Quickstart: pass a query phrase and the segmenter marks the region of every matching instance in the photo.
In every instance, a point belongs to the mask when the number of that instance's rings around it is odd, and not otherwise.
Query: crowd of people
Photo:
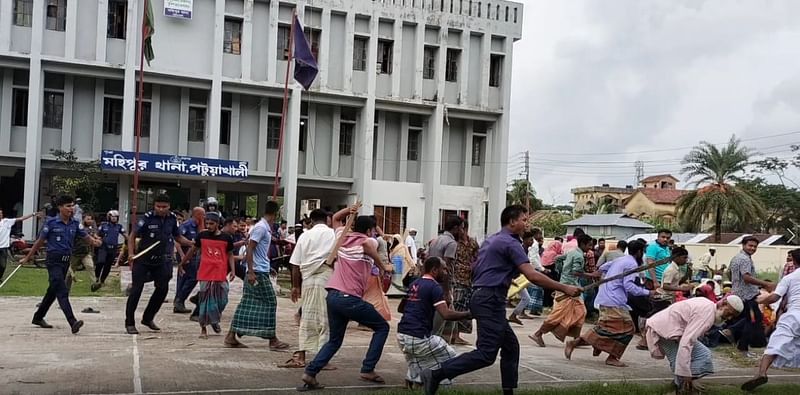
[[[547,314],[539,328],[528,336],[535,346],[546,347],[544,335],[550,333],[564,345],[564,356],[570,360],[579,346],[591,346],[594,357],[606,352],[606,366],[625,367],[622,357],[638,333],[637,349],[648,350],[653,358],[667,358],[679,392],[689,393],[698,388],[696,380],[714,372],[710,348],[727,341],[749,356],[750,347],[767,347],[755,377],[742,386],[749,390],[767,382],[768,367],[800,367],[800,270],[800,250],[790,251],[782,280],[777,284],[757,278],[752,256],[759,246],[756,237],[744,237],[741,252],[731,260],[729,269],[710,266],[713,250],[699,259],[700,269],[694,272],[686,249],[671,242],[671,232],[661,229],[655,242],[595,240],[579,228],[566,238],[545,243],[542,232],[529,226],[527,209],[516,204],[503,210],[500,220],[502,229],[479,245],[469,234],[467,222],[457,216],[446,217],[441,233],[418,250],[412,232],[385,235],[371,215],[359,215],[359,204],[331,213],[317,208],[294,229],[278,220],[279,204],[267,201],[259,221],[225,219],[214,203],[195,208],[184,222],[170,210],[169,196],[156,196],[153,207],[128,232],[118,223],[119,213],[112,210],[98,227],[86,212],[76,219],[75,200],[64,195],[55,202],[58,214],[48,218],[25,263],[45,244],[50,285],[31,323],[49,329],[45,314],[56,299],[74,334],[84,325],[73,313],[68,299],[70,270],[94,263],[96,280],[91,289],[101,289],[113,264],[131,264],[132,278],[126,309],[125,328],[128,334],[137,334],[135,315],[146,281],[156,286],[139,323],[154,331],[160,330],[154,319],[166,298],[174,266],[179,266],[173,313],[187,314],[200,325],[200,338],[208,338],[207,327],[219,334],[231,283],[237,276],[243,280],[243,293],[222,344],[231,348],[248,347],[239,340],[246,335],[269,340],[271,351],[286,351],[293,347],[277,338],[277,297],[273,273],[282,259],[290,267],[292,283],[291,300],[300,304],[295,317],[299,324],[297,347],[282,367],[303,369],[301,391],[321,389],[318,373],[337,368],[330,362],[341,347],[350,321],[373,333],[360,370],[361,381],[385,383],[376,369],[389,335],[392,312],[385,292],[392,286],[403,290],[396,341],[407,362],[406,386],[431,394],[460,375],[492,365],[500,353],[502,389],[509,394],[517,387],[520,346],[511,324],[523,325],[523,320]],[[469,345],[462,336],[477,327],[475,350],[458,355],[452,345]],[[506,316],[508,300],[519,298],[516,307]],[[591,329],[583,330],[587,318],[597,323]],[[195,304],[193,311],[185,307],[187,299]],[[135,243],[134,255],[126,251]]]

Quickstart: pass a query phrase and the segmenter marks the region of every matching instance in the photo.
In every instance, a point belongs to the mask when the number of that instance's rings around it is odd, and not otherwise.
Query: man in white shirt
[[[12,227],[18,222],[22,222],[37,215],[37,213],[35,213],[25,216],[17,218],[5,218],[2,210],[0,210],[0,282],[2,282],[9,255],[10,238]]]
[[[327,225],[328,215],[324,210],[316,209],[309,214],[314,225],[310,230],[303,232],[297,241],[290,259],[292,266],[292,301],[296,303],[302,296],[301,315],[299,331],[299,349],[293,355],[282,367],[293,368],[304,368],[306,364],[306,351],[317,352],[329,339],[329,330],[326,299],[327,293],[326,286],[333,270],[326,261],[335,244],[336,238],[334,230]]]
[[[405,243],[409,250],[411,257],[416,265],[418,260],[417,251],[417,246],[415,240],[417,234],[417,230],[413,228],[408,228],[408,235],[405,241]]]

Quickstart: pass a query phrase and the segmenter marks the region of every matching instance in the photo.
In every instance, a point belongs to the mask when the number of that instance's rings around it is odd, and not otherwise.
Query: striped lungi
[[[528,304],[528,309],[532,312],[541,312],[543,307],[544,289],[535,284],[531,284],[527,287],[527,291],[530,296],[530,300]]]
[[[199,281],[198,303],[199,319],[200,325],[205,326],[211,324],[219,324],[221,319],[221,315],[225,308],[228,302],[229,285],[227,281]]]
[[[442,363],[457,356],[454,350],[443,338],[435,335],[425,338],[420,338],[400,333],[398,333],[397,338],[398,344],[408,364],[408,368],[406,380],[418,383],[422,383],[421,372],[427,369],[434,370],[440,368]],[[444,382],[441,384],[448,384]]]
[[[241,336],[251,336],[269,339],[275,338],[276,334],[276,320],[277,300],[271,284],[269,273],[264,273],[256,272],[257,283],[254,286],[245,281],[243,291],[243,295],[234,315],[231,325],[233,332]]]
[[[469,312],[469,302],[473,291],[471,287],[463,286],[459,284],[454,284],[451,290],[453,301],[453,310],[460,312]],[[458,321],[458,333],[472,333],[472,319]]]
[[[325,288],[333,270],[328,266],[323,264],[318,271],[302,281],[302,314],[298,333],[299,338],[300,351],[308,351],[316,353],[329,340],[329,329],[326,298],[328,293]]]
[[[542,328],[545,328],[552,332],[557,339],[563,342],[567,336],[576,338],[580,336],[581,329],[586,317],[586,309],[582,298],[578,297],[569,297],[561,301],[556,302],[551,312],[544,322]],[[556,291],[554,294],[555,298],[559,298],[563,293]]]
[[[617,359],[621,358],[632,338],[635,333],[634,323],[628,310],[622,307],[611,307],[599,306],[599,318],[597,324],[592,330],[585,333],[581,336],[582,340],[593,346],[594,348],[607,353],[611,356]]]
[[[690,367],[692,376],[695,380],[714,373],[712,357],[712,352],[703,344],[698,341],[694,343],[691,357]],[[675,370],[677,353],[679,346],[679,340],[662,339],[658,340],[658,346],[669,361],[671,370],[674,374]]]

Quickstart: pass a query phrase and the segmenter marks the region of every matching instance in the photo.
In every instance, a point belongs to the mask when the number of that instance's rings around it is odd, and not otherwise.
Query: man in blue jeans
[[[501,381],[504,394],[512,394],[518,383],[519,345],[517,338],[505,317],[505,306],[510,283],[522,272],[529,281],[544,288],[556,290],[571,296],[578,296],[581,292],[580,288],[559,283],[536,271],[530,263],[522,244],[521,236],[528,228],[528,210],[522,205],[513,205],[504,209],[501,215],[501,230],[487,239],[480,248],[477,261],[473,269],[473,293],[470,303],[470,310],[477,323],[477,335],[476,350],[458,356],[443,363],[440,369],[423,371],[421,376],[426,395],[436,394],[441,380],[449,379],[490,366],[494,363],[499,351],[501,358]]]
[[[298,390],[303,391],[320,389],[324,387],[316,380],[316,375],[327,365],[342,345],[348,323],[352,320],[374,331],[369,347],[361,368],[360,379],[364,381],[381,384],[385,383],[384,379],[374,371],[381,356],[389,331],[389,325],[371,304],[362,299],[367,286],[367,279],[373,269],[382,272],[392,272],[393,266],[383,264],[377,250],[377,241],[372,237],[376,226],[375,218],[371,216],[359,216],[355,221],[354,231],[343,236],[341,246],[338,250],[334,270],[327,285],[328,294],[326,298],[329,324],[329,340],[320,350],[314,359],[305,369],[302,379],[304,383]],[[358,205],[350,208],[350,215],[357,214]],[[336,232],[345,232],[344,228],[339,228]]]
[[[80,237],[88,244],[98,248],[102,242],[91,237],[80,227],[80,223],[73,218],[73,212],[74,200],[68,196],[61,196],[57,201],[58,215],[47,220],[44,225],[37,240],[32,247],[29,253],[20,261],[20,265],[30,261],[38,249],[46,242],[46,264],[48,272],[49,286],[46,293],[33,317],[32,324],[44,328],[53,328],[44,319],[53,302],[57,300],[69,324],[73,334],[77,334],[84,323],[75,317],[68,298],[69,292],[66,283],[66,277],[75,240]]]

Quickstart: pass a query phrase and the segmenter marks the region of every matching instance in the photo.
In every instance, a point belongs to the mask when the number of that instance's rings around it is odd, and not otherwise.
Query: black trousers
[[[554,304],[554,300],[553,295],[554,290],[550,289],[544,288],[543,303],[543,307],[548,307],[552,308]],[[557,282],[560,280],[560,273],[555,271],[555,265],[551,265],[550,270],[546,275],[551,279]]]
[[[98,249],[97,260],[95,264],[95,277],[100,282],[104,282],[107,278],[113,265],[115,260],[119,252],[119,247],[109,247],[104,245]]]
[[[0,282],[2,282],[6,268],[8,259],[10,253],[8,248],[2,248],[4,249],[0,249]]]
[[[169,282],[172,276],[172,261],[168,260],[167,262],[156,265],[149,265],[141,263],[134,263],[132,270],[132,288],[126,304],[126,313],[125,326],[131,326],[135,325],[135,313],[146,282],[153,281],[155,286],[155,290],[148,303],[142,317],[142,322],[148,322],[152,321],[166,299],[169,287]]]
[[[44,319],[53,303],[56,299],[70,326],[72,326],[76,321],[68,296],[69,290],[66,284],[66,276],[69,266],[69,256],[66,256],[66,261],[62,260],[48,259],[47,264],[49,286],[37,310],[34,315],[34,320],[39,320]]]
[[[470,303],[470,310],[477,323],[477,333],[476,350],[462,354],[457,357],[444,362],[439,370],[434,371],[434,378],[441,380],[445,378],[452,379],[458,376],[493,365],[499,352],[501,360],[500,364],[502,388],[507,389],[517,388],[518,382],[518,373],[520,348],[517,337],[507,321],[505,314],[505,308],[508,289],[504,287],[495,288],[477,288],[473,293]]]
[[[767,343],[763,322],[763,315],[759,307],[754,298],[744,302],[744,309],[740,315],[731,325],[727,327],[733,334],[737,342],[737,349],[741,351],[748,351],[750,347],[765,347]]]

